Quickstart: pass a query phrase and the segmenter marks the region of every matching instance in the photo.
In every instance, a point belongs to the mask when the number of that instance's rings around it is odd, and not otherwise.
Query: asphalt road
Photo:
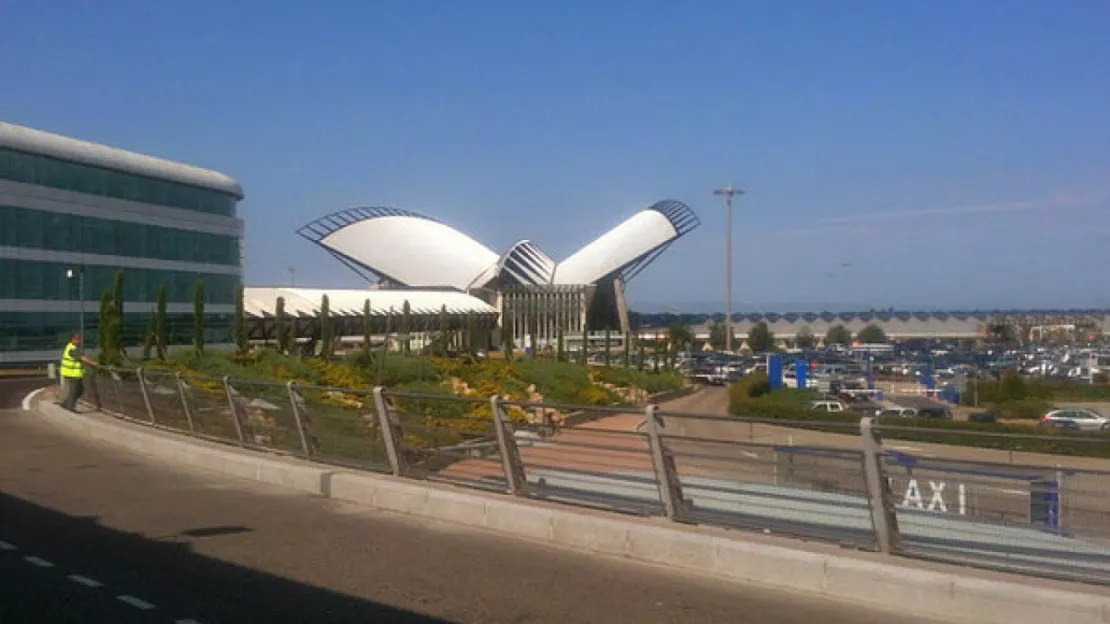
[[[4,381],[0,382],[0,622],[175,622],[179,624],[230,622],[627,622],[877,623],[920,621],[897,614],[876,612],[818,598],[738,585],[611,558],[596,557],[437,523],[395,515],[162,464],[144,456],[68,436],[16,408],[28,383]]]

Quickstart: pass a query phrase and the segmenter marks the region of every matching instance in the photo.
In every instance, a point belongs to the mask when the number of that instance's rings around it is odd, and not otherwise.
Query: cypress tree
[[[466,349],[470,356],[475,356],[477,349],[477,339],[476,320],[472,311],[468,311],[466,321]]]
[[[238,355],[243,356],[249,352],[249,344],[245,319],[244,288],[242,284],[236,285],[235,298],[235,313],[233,321],[233,327],[234,337]]]
[[[142,358],[145,360],[150,360],[156,341],[156,314],[154,310],[151,310],[148,320],[147,329],[143,344]]]
[[[514,327],[514,316],[510,313],[504,316],[503,320],[502,343],[502,349],[506,359],[511,360],[514,354],[515,348],[513,331]]]
[[[124,318],[124,290],[125,284],[124,273],[122,269],[117,269],[115,273],[113,296],[113,303],[112,314],[115,321],[112,325],[112,330],[110,334],[110,344],[111,352],[118,356],[122,356],[124,342],[123,338]]]
[[[606,327],[604,334],[604,365],[609,368],[611,364],[611,330]]]
[[[321,358],[325,359],[330,359],[334,353],[335,345],[335,340],[334,329],[332,319],[330,312],[330,302],[327,294],[323,294],[321,301],[319,322],[320,324],[320,338],[321,342],[320,353]]]
[[[623,340],[624,346],[624,367],[627,369],[631,367],[631,352],[632,348],[631,343],[631,336],[630,332],[625,332]]]
[[[202,280],[198,279],[194,283],[193,303],[194,311],[194,343],[195,351],[197,356],[203,356],[205,339],[204,332],[204,285]]]
[[[437,350],[442,357],[447,356],[450,339],[450,321],[447,310],[446,305],[442,305],[438,317],[438,339],[439,347]]]
[[[588,343],[588,327],[583,324],[582,335],[581,365],[588,366],[588,358],[589,354]]]
[[[98,343],[100,350],[98,358],[98,362],[102,364],[111,364],[111,326],[114,321],[112,310],[113,308],[113,297],[111,291],[103,290],[99,306],[98,329]]]
[[[638,370],[642,372],[645,367],[645,355],[646,357],[645,346],[643,341],[638,341],[638,353],[639,357],[638,366]]]
[[[531,355],[534,360],[539,354],[537,346],[538,322],[538,314],[534,309],[529,313],[528,320],[529,341],[531,349]]]
[[[370,300],[366,298],[363,308],[362,330],[363,336],[363,351],[368,357],[371,352],[372,324],[371,307]]]
[[[402,352],[406,355],[411,354],[411,338],[410,334],[412,330],[411,305],[406,299],[403,303],[402,311],[401,326],[400,330],[402,343]]]
[[[565,359],[565,337],[563,329],[559,328],[557,332],[556,355],[556,360],[562,363]]]
[[[165,284],[158,286],[156,299],[155,322],[155,346],[158,360],[164,360],[166,356],[167,342],[166,324],[167,322],[167,294]]]
[[[277,348],[280,353],[287,353],[289,348],[289,333],[287,329],[287,322],[284,297],[278,297],[276,300],[275,309],[274,332],[277,343]]]

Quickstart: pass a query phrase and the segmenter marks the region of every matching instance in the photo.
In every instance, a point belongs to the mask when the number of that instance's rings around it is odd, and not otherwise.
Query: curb
[[[1110,624],[1110,596],[1093,588],[1062,589],[960,574],[958,567],[938,566],[941,571],[836,554],[800,550],[745,539],[741,534],[568,508],[554,504],[460,490],[449,486],[321,466],[297,459],[246,450],[131,424],[105,415],[75,415],[45,401],[33,402],[34,392],[25,401],[45,420],[83,436],[121,446],[136,452],[232,476],[389,511],[463,525],[591,553],[614,556],[782,590],[798,591],[892,612],[947,620],[1001,624]]]

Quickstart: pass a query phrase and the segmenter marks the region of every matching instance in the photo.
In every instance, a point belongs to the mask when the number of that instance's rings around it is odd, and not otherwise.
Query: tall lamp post
[[[746,192],[729,184],[722,188],[713,191],[715,196],[725,196],[726,208],[726,246],[725,269],[726,274],[725,281],[725,314],[726,352],[731,352],[733,334],[732,325],[732,202],[734,195],[742,195]]]
[[[84,267],[79,267],[75,269],[71,268],[66,270],[66,277],[71,280],[76,276],[78,280],[79,321],[79,335],[81,339],[82,350],[85,348],[84,334],[85,328],[85,293],[84,282],[85,274]]]

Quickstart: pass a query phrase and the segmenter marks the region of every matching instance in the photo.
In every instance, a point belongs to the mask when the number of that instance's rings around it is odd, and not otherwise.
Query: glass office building
[[[230,343],[235,290],[242,280],[242,221],[236,217],[237,203],[244,195],[237,181],[217,172],[0,122],[0,367],[56,360],[71,333],[80,332],[83,308],[85,342],[91,350],[97,348],[99,299],[104,291],[113,288],[116,270],[124,271],[124,343],[130,350],[141,347],[159,287],[167,290],[167,337],[170,344],[191,344],[193,336],[193,290],[196,280],[204,281],[206,344]]]

